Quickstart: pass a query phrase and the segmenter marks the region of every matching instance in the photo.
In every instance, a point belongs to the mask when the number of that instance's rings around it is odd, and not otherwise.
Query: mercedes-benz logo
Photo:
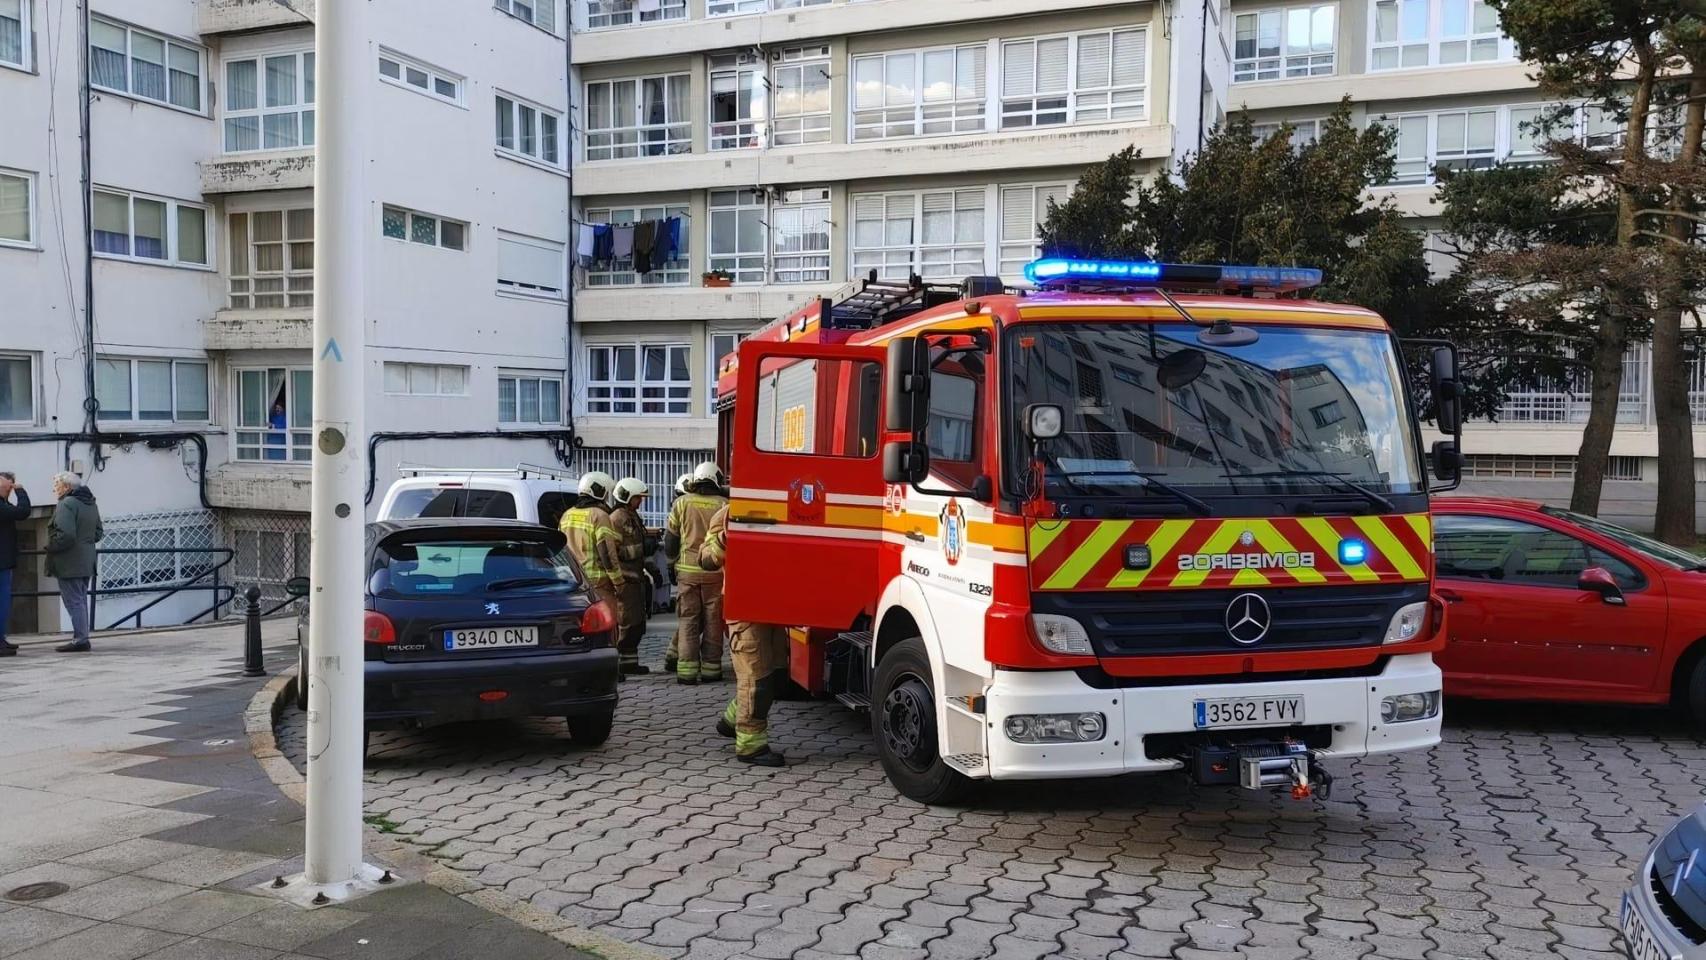
[[[1224,617],[1224,623],[1229,637],[1236,643],[1248,646],[1260,642],[1270,630],[1272,618],[1270,607],[1263,597],[1253,593],[1245,593],[1236,597],[1228,604]]]

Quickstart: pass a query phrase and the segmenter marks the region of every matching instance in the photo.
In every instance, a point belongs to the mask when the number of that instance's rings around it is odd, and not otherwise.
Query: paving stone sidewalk
[[[233,626],[96,638],[93,654],[56,655],[49,642],[26,643],[20,656],[0,660],[0,959],[23,960],[275,960],[282,958],[414,960],[491,956],[512,960],[585,957],[553,939],[432,886],[415,882],[337,907],[306,910],[249,892],[256,883],[301,870],[302,809],[274,786],[252,754],[244,728],[244,711],[264,680],[241,677],[241,627]],[[293,623],[273,620],[264,632],[270,674],[294,662]]]

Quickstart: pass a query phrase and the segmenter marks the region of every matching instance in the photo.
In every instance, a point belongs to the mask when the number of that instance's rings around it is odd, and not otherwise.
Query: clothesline
[[[642,274],[651,272],[660,265],[679,259],[682,248],[682,216],[673,216],[625,224],[598,224],[579,222],[576,232],[576,257],[583,267],[591,268],[592,264],[631,260],[634,271]]]

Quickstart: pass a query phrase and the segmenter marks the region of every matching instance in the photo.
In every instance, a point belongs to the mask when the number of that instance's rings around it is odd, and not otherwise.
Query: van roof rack
[[[398,474],[403,477],[412,477],[442,475],[447,476],[514,476],[521,479],[542,478],[546,479],[569,480],[577,479],[579,474],[558,468],[522,463],[506,468],[463,468],[403,463],[398,465]]]

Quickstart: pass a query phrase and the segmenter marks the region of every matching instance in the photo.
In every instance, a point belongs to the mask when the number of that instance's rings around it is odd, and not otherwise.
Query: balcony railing
[[[686,0],[659,0],[656,9],[641,11],[639,0],[587,0],[587,29],[598,29],[639,25],[684,19],[688,16]]]
[[[1590,405],[1590,380],[1586,370],[1573,374],[1565,383],[1548,384],[1508,394],[1498,416],[1499,422],[1531,424],[1577,424],[1587,422]],[[1624,356],[1622,384],[1616,420],[1621,424],[1642,424],[1648,421],[1651,392],[1651,354],[1649,345],[1642,344],[1630,347]],[[1696,405],[1696,422],[1701,422],[1701,405]]]

